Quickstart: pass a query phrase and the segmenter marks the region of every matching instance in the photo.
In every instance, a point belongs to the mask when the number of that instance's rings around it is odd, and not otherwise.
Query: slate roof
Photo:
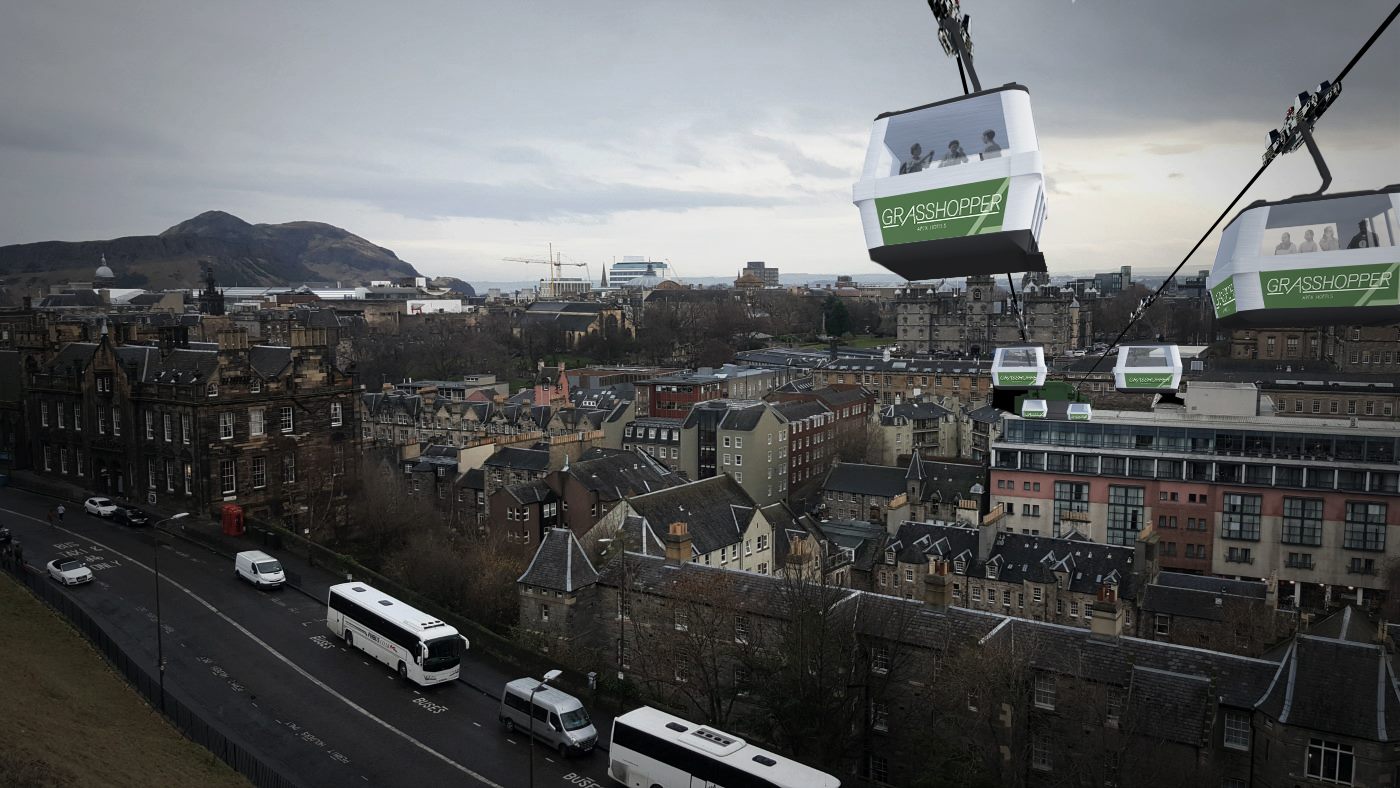
[[[1374,741],[1386,742],[1400,740],[1400,691],[1396,685],[1396,676],[1382,648],[1372,644],[1351,642],[1302,634],[1295,639],[1267,691],[1260,700],[1259,709],[1282,723]]]
[[[461,478],[461,486],[476,490],[485,490],[485,474],[483,469],[479,468],[468,470]]]
[[[1165,571],[1160,573],[1155,581],[1157,585],[1216,593],[1263,599],[1267,597],[1267,585],[1259,581],[1248,581]]]
[[[931,461],[920,458],[918,463],[923,476],[918,492],[921,501],[951,502],[964,498],[974,498],[972,487],[978,484],[985,486],[984,468],[979,465],[960,463]],[[911,465],[915,464],[911,456]]]
[[[831,412],[829,408],[819,401],[790,401],[773,404],[773,409],[792,422],[797,421],[824,413]]]
[[[823,483],[823,491],[840,492],[891,498],[906,492],[906,469],[900,467],[838,462],[829,472]]]
[[[867,392],[860,388],[833,388],[829,386],[812,390],[810,393],[834,409],[843,406],[859,402],[867,398]]]
[[[571,530],[564,528],[550,528],[546,532],[530,564],[517,582],[539,588],[569,593],[594,584],[598,581],[599,575]]]
[[[178,348],[163,357],[160,350],[154,346],[118,345],[112,348],[119,363],[126,368],[128,375],[135,383],[174,383],[183,384],[208,381],[217,367],[217,351]],[[65,346],[49,365],[49,369],[57,371],[78,368],[85,368],[98,348],[98,342],[74,342]],[[290,349],[282,348],[288,354]]]
[[[550,458],[547,450],[530,449],[508,446],[500,448],[484,462],[484,466],[493,467],[501,467],[529,471],[544,472],[548,470]]]
[[[978,560],[978,529],[949,524],[906,521],[885,549],[894,550],[898,560],[905,563],[925,563],[928,557],[937,557],[954,562],[955,573],[976,577],[987,577],[1014,584],[1025,581],[1052,583],[1060,572],[1066,576],[1066,588],[1078,593],[1094,594],[1102,584],[1116,585],[1120,598],[1131,600],[1136,596],[1133,577],[1134,547],[1114,546],[1060,538],[999,532],[986,561]],[[957,571],[958,561],[963,561],[963,571]]]
[[[702,413],[707,412],[722,411],[718,428],[735,431],[752,431],[759,423],[771,405],[762,401],[718,399],[697,403],[686,416],[681,426],[687,429],[698,424]]]
[[[1088,629],[1011,618],[1005,627],[988,641],[1005,638],[1005,644],[1027,654],[1034,669],[1081,677],[1121,688],[1130,687],[1136,668],[1148,668],[1184,676],[1202,676],[1210,682],[1211,696],[1228,706],[1243,709],[1252,708],[1265,692],[1278,669],[1276,662],[1131,637],[1095,638]]]
[[[741,487],[724,473],[713,477],[630,498],[628,502],[634,512],[645,519],[649,527],[657,535],[665,534],[672,522],[687,522],[695,554],[704,555],[741,541],[757,509],[755,503]]]
[[[1204,675],[1180,673],[1144,666],[1136,666],[1132,668],[1123,717],[1131,729],[1146,731],[1150,730],[1153,735],[1169,741],[1198,746],[1204,744],[1209,739],[1214,718],[1210,679]]]
[[[981,407],[966,412],[971,420],[984,423],[996,423],[1000,421],[1004,415],[1002,411],[991,405]]]
[[[881,413],[889,412],[897,416],[903,416],[916,421],[940,419],[951,414],[950,410],[933,403],[907,403],[885,406]]]
[[[552,489],[541,480],[535,480],[530,482],[514,485],[506,488],[506,492],[519,503],[528,504],[545,502],[556,500],[557,496]]]
[[[616,501],[630,495],[641,495],[682,485],[684,481],[671,470],[644,453],[633,451],[616,451],[605,454],[584,455],[583,459],[571,464],[568,469],[569,476],[587,489],[598,494],[602,501]]]
[[[883,555],[888,536],[883,526],[864,521],[844,520],[827,520],[815,524],[819,531],[833,547],[833,554],[839,553],[839,549],[848,549],[853,552],[852,567],[858,570],[867,572],[871,570],[875,562]]]
[[[668,565],[663,557],[630,551],[600,568],[598,584],[620,589],[625,583],[630,589],[667,598],[676,598],[703,589],[707,595],[718,598],[756,615],[780,617],[789,614],[797,595],[794,591],[797,587],[776,576],[728,569],[689,562]],[[856,598],[859,592],[831,586],[808,586],[812,595],[811,600],[832,605],[842,604]]]

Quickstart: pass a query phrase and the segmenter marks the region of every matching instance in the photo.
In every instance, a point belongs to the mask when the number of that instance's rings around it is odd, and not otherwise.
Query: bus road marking
[[[362,716],[402,739],[410,745],[436,758],[448,766],[491,788],[506,788],[500,784],[461,764],[396,727],[326,684],[193,591],[166,575],[161,579],[197,602],[303,678]],[[153,574],[152,567],[97,542],[103,549],[121,557],[133,565]],[[2,512],[41,524],[46,524],[45,520],[14,510],[0,508]],[[74,538],[84,538],[64,527],[55,525],[54,528]]]

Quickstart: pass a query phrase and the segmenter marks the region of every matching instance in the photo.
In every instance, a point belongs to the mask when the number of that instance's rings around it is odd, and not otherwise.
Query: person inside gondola
[[[951,166],[968,162],[967,154],[962,149],[958,140],[951,140],[948,145],[948,151],[941,161],[939,167]]]
[[[982,137],[984,144],[984,150],[981,155],[982,160],[1001,157],[1002,147],[995,141],[995,130],[989,129],[983,133]]]
[[[1318,250],[1318,247],[1314,240],[1314,231],[1310,229],[1305,230],[1304,241],[1298,247],[1298,252],[1303,253],[1314,252]]]
[[[924,155],[920,143],[914,143],[910,149],[911,160],[907,162],[901,163],[899,174],[905,174],[919,172],[927,168],[931,163],[935,154],[932,151]]]
[[[1324,227],[1322,238],[1319,243],[1321,251],[1334,251],[1338,249],[1338,240],[1335,234],[1334,228],[1330,225]]]
[[[1368,231],[1366,221],[1362,220],[1358,224],[1359,231],[1349,242],[1347,249],[1367,248],[1378,246],[1378,238],[1375,233]]]
[[[1289,232],[1283,232],[1280,243],[1275,248],[1275,255],[1292,254],[1297,252],[1297,247],[1291,242],[1291,236]]]

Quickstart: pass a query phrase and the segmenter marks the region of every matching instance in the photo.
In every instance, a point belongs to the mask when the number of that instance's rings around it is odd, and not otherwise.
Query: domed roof
[[[116,278],[114,273],[111,268],[107,265],[104,253],[101,258],[99,267],[96,270],[94,277],[96,281],[111,280]]]

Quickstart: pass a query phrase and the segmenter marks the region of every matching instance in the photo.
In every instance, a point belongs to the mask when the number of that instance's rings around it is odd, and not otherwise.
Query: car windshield
[[[463,642],[459,636],[449,636],[426,642],[427,654],[424,664],[424,669],[431,672],[449,669],[458,664],[463,650]]]
[[[581,707],[577,709],[562,713],[560,716],[565,730],[571,731],[586,727],[590,724],[590,719],[585,709]]]
[[[92,498],[92,503],[97,506],[106,506],[111,505],[111,501],[109,499],[101,498]]]
[[[85,567],[85,564],[81,561],[70,560],[60,563],[58,567],[60,571],[70,571],[80,569]]]
[[[275,561],[264,561],[256,564],[256,571],[261,574],[268,574],[282,571],[282,568],[279,562]]]

